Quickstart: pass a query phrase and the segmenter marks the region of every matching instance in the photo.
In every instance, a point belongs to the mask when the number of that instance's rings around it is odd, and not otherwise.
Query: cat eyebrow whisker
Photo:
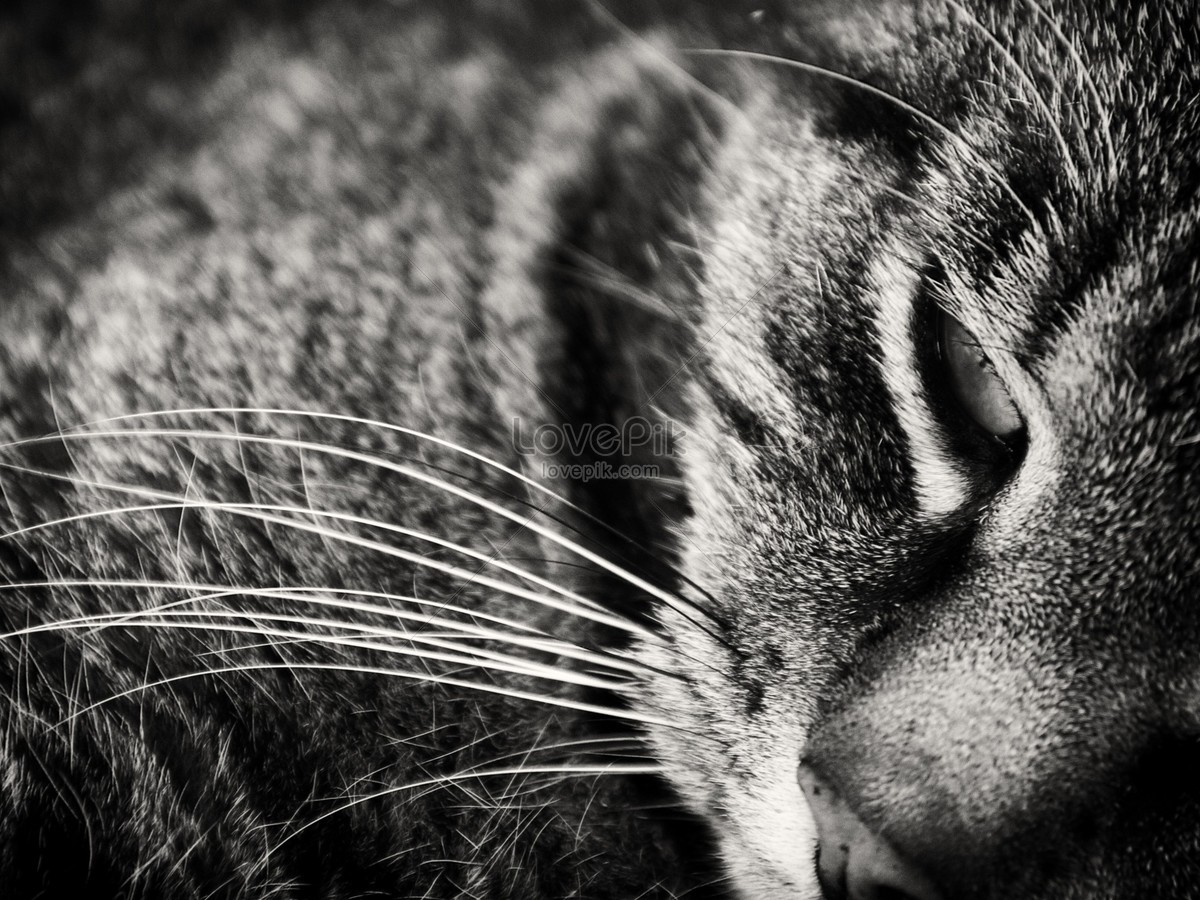
[[[1069,39],[1062,29],[1061,22],[1047,10],[1041,0],[1025,0],[1026,4],[1045,22],[1060,45],[1071,58],[1091,97],[1094,111],[1103,123],[1100,133],[1105,146],[1108,161],[1110,177],[1115,178],[1118,162],[1112,130],[1111,115],[1106,114],[1106,110],[1097,85],[1090,68],[1083,60],[1075,43]]]
[[[598,17],[604,19],[626,39],[630,45],[638,48],[645,54],[652,58],[655,64],[663,67],[707,99],[738,114],[744,115],[743,111],[730,99],[706,83],[695,74],[670,58],[670,56],[641,34],[624,22],[599,0],[587,0],[587,4]]]
[[[978,17],[957,0],[942,0],[955,10],[979,31],[1019,78],[1027,95],[1032,99],[1045,123],[1051,130],[1058,144],[1062,158],[1068,169],[1068,180],[1073,191],[1077,194],[1081,191],[1082,178],[1071,149],[1046,99],[1038,88],[1027,68],[1021,65],[1012,52],[999,38],[993,30],[988,28]]]
[[[850,75],[816,64],[764,52],[722,48],[691,48],[682,51],[689,54],[739,59],[782,66],[849,85],[895,105],[944,136],[970,159],[979,171],[986,172],[991,178],[991,183],[1000,189],[1022,213],[1035,232],[1043,232],[1043,226],[1031,209],[1021,198],[1014,187],[998,168],[971,145],[964,137],[930,114],[890,92]]]
[[[686,325],[683,316],[658,295],[637,284],[635,280],[624,274],[621,270],[580,248],[568,245],[564,249],[564,254],[574,262],[574,266],[561,266],[564,270],[604,295],[627,302],[640,310],[681,325]]]

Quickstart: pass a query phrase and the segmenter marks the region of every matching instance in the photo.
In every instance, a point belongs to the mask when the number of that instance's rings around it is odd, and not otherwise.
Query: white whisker
[[[361,804],[400,793],[445,786],[460,782],[497,777],[518,777],[532,775],[556,775],[566,777],[617,775],[661,775],[667,772],[662,765],[635,763],[608,763],[593,765],[517,766],[505,768],[467,771],[415,781],[359,796],[311,819],[276,845],[281,846],[307,829],[329,818]]]
[[[592,676],[573,669],[563,669],[529,660],[433,637],[345,624],[334,620],[273,614],[227,612],[205,613],[195,621],[184,618],[195,613],[173,612],[148,619],[127,615],[120,624],[124,628],[140,627],[151,629],[200,631],[252,635],[357,649],[475,667],[492,671],[531,676],[578,686],[620,691],[630,686],[633,682]],[[443,650],[410,649],[392,644],[307,631],[297,631],[260,625],[259,621],[273,621],[317,627],[345,628],[383,637],[436,647]],[[28,629],[33,633],[90,630],[95,627],[91,621],[69,623],[53,623]],[[211,621],[212,618],[243,619],[254,624],[253,628]],[[223,648],[234,652],[239,648]]]
[[[978,169],[990,175],[993,184],[1005,194],[1024,215],[1035,232],[1042,232],[1042,227],[1034,213],[1020,197],[1004,175],[991,161],[977,150],[961,135],[926,112],[891,93],[862,80],[823,66],[771,54],[747,50],[712,48],[698,48],[685,51],[692,54],[733,58],[778,65],[826,78],[849,85],[893,104],[940,133],[965,154]]]
[[[538,694],[492,683],[479,683],[429,672],[350,664],[296,662],[278,663],[246,663],[191,672],[143,683],[82,707],[56,723],[54,727],[60,727],[107,704],[141,693],[192,679],[258,671],[299,671],[308,670],[338,672],[397,678],[470,690],[642,724],[684,730],[689,730],[683,723],[660,717],[641,714],[623,708],[599,704],[553,695]]]
[[[611,534],[635,546],[640,546],[620,531],[553,489],[517,470],[463,445],[422,431],[378,420],[345,414],[296,409],[274,409],[258,407],[191,407],[143,412],[99,419],[61,430],[53,437],[91,433],[85,430],[109,424],[158,418],[195,415],[256,415],[268,417],[291,417],[344,424],[351,424],[401,435],[436,445],[480,463],[493,470],[514,478],[527,487],[579,514]],[[43,441],[47,438],[29,438],[0,443],[0,449]],[[131,432],[117,431],[117,436]]]
[[[708,616],[712,614],[650,583],[583,546],[488,499],[408,466],[356,451],[294,439],[253,435],[232,434],[202,430],[191,431],[179,429],[138,429],[110,432],[65,433],[57,437],[62,440],[118,438],[157,438],[211,440],[268,446],[327,455],[389,471],[441,490],[515,523],[585,559],[667,605],[700,627],[688,614],[694,611]],[[645,639],[660,640],[659,636],[628,621],[605,616],[609,625],[637,633]],[[5,463],[9,468],[31,472],[35,471]],[[54,473],[37,472],[46,477],[55,477]]]
[[[188,590],[202,593],[135,611],[110,614],[116,617],[132,614],[149,614],[199,602],[241,596],[258,598],[285,599],[358,613],[397,618],[420,623],[439,624],[439,617],[397,609],[390,604],[396,603],[430,607],[439,612],[454,613],[535,635],[551,638],[547,632],[519,621],[489,614],[473,609],[449,605],[445,602],[392,593],[327,586],[303,586],[259,588],[248,586],[232,586],[179,581],[104,579],[54,580],[0,584],[0,591],[25,589],[82,588],[118,588],[156,590]],[[384,605],[339,599],[337,595],[357,596],[387,601]],[[468,624],[452,620],[444,620],[455,627],[468,628]],[[19,633],[13,632],[0,638]]]
[[[1117,170],[1118,158],[1113,140],[1111,115],[1106,109],[1091,71],[1082,58],[1075,43],[1068,39],[1057,19],[1048,12],[1038,0],[1026,0],[1027,5],[1045,22],[1059,43],[1070,56],[1086,86],[1092,100],[1095,113],[1101,120],[1103,126],[1100,130],[1108,159],[1110,177],[1115,179]]]
[[[1056,139],[1064,163],[1068,169],[1068,176],[1072,189],[1078,193],[1082,181],[1080,173],[1069,145],[1051,109],[1027,69],[1020,64],[1012,53],[1000,40],[994,32],[985,26],[983,22],[957,0],[942,0],[960,14],[979,31],[1019,78],[1026,93],[1034,103],[1041,117]]]
[[[0,635],[0,641],[68,627],[101,629],[154,618],[197,617],[216,617],[262,619],[361,632],[383,638],[425,642],[439,635],[425,631],[413,632],[370,625],[352,620],[318,618],[271,612],[248,612],[225,610],[180,610],[173,607],[226,597],[247,597],[291,600],[343,610],[348,608],[447,629],[446,635],[462,639],[488,640],[528,650],[556,655],[632,674],[653,670],[645,665],[610,652],[592,650],[546,635],[530,637],[437,616],[382,609],[370,605],[328,601],[289,589],[240,589],[224,589],[144,610],[94,614],[30,626]],[[91,582],[82,581],[0,586],[0,590],[17,587],[60,586],[129,586],[146,587],[151,582]],[[157,585],[179,589],[187,586],[163,581]]]
[[[652,759],[645,752],[645,745],[636,735],[625,734],[560,741],[550,744],[536,743],[522,750],[490,758],[487,764],[491,765],[514,759],[526,760],[535,755],[541,756],[554,751],[591,751],[601,755],[606,752],[623,759]],[[450,756],[458,755],[495,737],[491,732],[476,739],[435,756],[423,759],[421,765],[426,768]],[[391,767],[383,766],[371,773],[355,779],[347,788],[347,793],[357,786],[373,779]],[[344,799],[343,795],[332,799]]]
[[[572,603],[557,600],[499,580],[377,541],[348,534],[310,522],[275,513],[303,515],[307,520],[316,517],[397,532],[399,527],[344,513],[328,512],[317,513],[309,509],[289,506],[222,502],[183,498],[176,494],[31,469],[1,462],[0,468],[24,472],[80,485],[147,498],[160,499],[164,502],[90,511],[22,527],[0,535],[0,540],[15,538],[35,531],[93,519],[144,512],[190,510],[202,509],[236,515],[317,535],[438,571],[469,583],[474,583],[551,608],[660,642],[660,637],[626,619],[595,610],[592,603],[582,609]],[[557,589],[560,593],[571,594],[564,589]]]

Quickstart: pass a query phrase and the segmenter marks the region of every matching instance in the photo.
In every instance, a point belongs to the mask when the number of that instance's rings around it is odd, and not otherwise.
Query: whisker
[[[621,692],[634,682],[599,677],[568,668],[564,669],[480,648],[462,645],[430,636],[411,636],[401,632],[384,633],[385,637],[441,648],[450,648],[459,652],[406,648],[392,644],[307,631],[297,631],[260,625],[259,621],[275,621],[319,627],[342,627],[374,634],[378,631],[366,627],[344,626],[337,621],[271,614],[243,613],[206,613],[197,621],[183,620],[192,613],[176,612],[161,615],[172,618],[125,617],[120,627],[212,632],[249,635],[364,650],[431,661],[464,665],[491,671],[532,676],[559,683]],[[53,623],[33,628],[34,632],[57,632],[91,630],[95,627],[90,621],[70,624]],[[211,618],[244,619],[254,624],[254,628],[210,621]],[[221,648],[235,653],[239,647]]]
[[[351,620],[296,616],[292,614],[260,611],[250,612],[231,610],[182,610],[159,607],[145,610],[93,614],[29,626],[0,635],[0,642],[38,633],[75,628],[97,630],[165,618],[195,618],[220,617],[287,622],[359,632],[381,637],[442,646],[434,640],[444,637],[493,641],[524,649],[556,655],[632,674],[650,672],[670,678],[670,674],[607,650],[594,650],[548,636],[532,638],[442,618],[412,614],[394,616],[450,629],[443,634],[421,631],[416,632],[385,628]],[[281,590],[238,589],[177,601],[173,605],[217,598],[223,595],[265,597],[311,602],[315,599]],[[336,604],[336,608],[345,609],[345,604]]]
[[[522,750],[490,758],[486,764],[490,765],[513,759],[527,760],[534,755],[542,756],[548,752],[586,750],[600,754],[609,753],[619,758],[652,759],[645,752],[645,744],[632,734],[622,734],[561,741],[550,744],[535,744]],[[453,748],[435,756],[423,759],[421,765],[427,767],[451,756],[458,755],[495,737],[491,732],[464,744]],[[346,795],[357,786],[372,780],[393,766],[382,766],[373,772],[355,779],[346,787],[346,793],[328,799],[344,800]]]
[[[943,227],[949,227],[954,234],[974,244],[981,249],[990,253],[994,250],[991,245],[977,234],[958,224],[945,221],[939,221]],[[922,208],[924,202],[917,198],[888,185],[884,185],[874,182],[880,190],[900,199],[918,209]]]
[[[193,415],[255,415],[298,418],[355,425],[402,435],[439,446],[480,463],[493,470],[514,478],[527,487],[553,500],[641,552],[649,552],[632,538],[551,488],[517,470],[456,442],[418,430],[373,419],[343,414],[294,409],[276,409],[230,406],[226,407],[193,407],[135,413],[95,420],[65,429],[51,436],[0,442],[0,449],[53,439],[103,425],[157,418]],[[692,582],[680,572],[673,570],[676,575],[715,604],[715,599],[701,586]],[[543,514],[567,528],[578,531],[564,521],[541,509]]]
[[[56,723],[51,727],[61,727],[103,706],[137,694],[196,678],[265,671],[326,671],[396,678],[475,691],[641,724],[690,731],[683,723],[660,717],[638,713],[621,707],[604,705],[555,695],[538,694],[493,683],[474,682],[430,672],[340,663],[320,663],[296,661],[275,663],[247,663],[189,672],[139,684],[82,707]]]
[[[391,787],[356,797],[307,821],[302,826],[279,842],[276,849],[312,826],[361,804],[397,794],[416,790],[440,787],[461,782],[496,777],[517,777],[531,775],[557,775],[568,777],[614,775],[664,775],[667,771],[664,766],[638,763],[607,763],[594,765],[518,766],[498,769],[474,770],[433,777]]]
[[[700,95],[719,105],[730,109],[737,114],[743,114],[742,110],[732,101],[705,83],[693,73],[677,63],[651,41],[626,24],[597,0],[586,0],[594,13],[614,27],[631,46],[638,48],[657,64],[662,66],[683,83],[698,91]]]
[[[1020,64],[1011,51],[1000,40],[997,35],[957,0],[942,0],[957,11],[973,26],[977,29],[1000,55],[1021,81],[1026,93],[1036,105],[1039,113],[1056,138],[1063,161],[1068,169],[1068,175],[1072,191],[1079,192],[1082,179],[1071,150],[1060,127],[1045,98],[1039,90],[1027,69]]]
[[[643,288],[618,269],[595,256],[579,248],[567,247],[564,254],[575,262],[575,267],[565,267],[572,275],[586,280],[589,285],[611,297],[628,301],[639,309],[661,318],[684,324],[682,316],[657,295]]]
[[[1105,146],[1108,159],[1110,177],[1115,180],[1118,162],[1113,138],[1111,116],[1107,113],[1096,82],[1091,71],[1082,58],[1075,43],[1069,39],[1063,31],[1058,20],[1047,11],[1039,0],[1024,0],[1033,11],[1050,29],[1061,46],[1071,58],[1084,82],[1093,102],[1093,109],[1104,125],[1100,130]]]
[[[189,509],[204,509],[238,515],[307,532],[315,533],[450,574],[455,577],[489,586],[506,593],[586,619],[612,625],[658,643],[673,644],[671,640],[621,619],[609,619],[523,590],[517,587],[445,564],[377,542],[351,536],[302,521],[261,512],[254,504],[229,504],[198,500],[178,501],[176,495],[119,485],[112,485],[81,478],[0,463],[0,467],[26,471],[46,477],[141,495],[170,497],[175,502],[148,504],[94,511],[34,524],[0,536],[0,540],[33,531],[90,519],[143,512]],[[448,608],[473,616],[472,611],[450,606],[450,601],[422,601],[414,597],[412,601],[441,609]],[[679,677],[651,664],[639,663],[639,671],[674,678]],[[721,671],[708,661],[685,655],[690,660],[720,675]],[[311,516],[313,510],[288,507],[275,507]],[[509,621],[489,616],[498,621]]]
[[[156,429],[137,429],[111,432],[70,432],[57,435],[56,440],[70,440],[142,437],[209,440],[246,443],[322,454],[379,468],[434,487],[526,528],[538,535],[589,561],[667,605],[718,643],[729,646],[724,637],[695,621],[688,613],[695,611],[720,624],[713,612],[665,591],[572,540],[528,519],[522,520],[519,515],[488,499],[410,467],[356,451],[288,438],[223,433],[204,430]],[[654,634],[626,621],[619,626],[627,630],[637,628],[643,637]],[[30,472],[37,472],[6,464],[0,464]],[[44,473],[46,477],[53,477],[55,473]],[[46,439],[25,439],[31,441]]]
[[[88,520],[142,512],[193,510],[204,509],[236,515],[321,536],[438,571],[456,578],[479,584],[566,613],[625,631],[653,641],[663,641],[660,636],[626,619],[592,609],[592,603],[583,608],[474,572],[377,541],[351,535],[305,521],[271,513],[296,513],[308,518],[318,515],[310,509],[281,505],[239,504],[200,500],[185,500],[174,494],[97,481],[0,462],[0,469],[7,469],[111,491],[164,500],[160,503],[146,504],[85,512],[24,526],[0,535],[0,540],[11,539],[36,531]],[[319,514],[323,518],[391,530],[398,527],[346,514],[325,511]]]
[[[1037,233],[1043,230],[1038,219],[1001,172],[993,163],[980,153],[961,135],[926,112],[889,92],[852,76],[816,64],[760,52],[747,50],[714,48],[695,48],[683,51],[689,54],[733,58],[777,65],[836,81],[856,88],[893,104],[940,133],[969,157],[978,168],[992,176],[992,181],[1022,212]]]
[[[44,581],[0,584],[0,592],[7,590],[67,588],[120,588],[154,590],[191,590],[203,593],[131,612],[106,614],[116,617],[133,614],[146,614],[173,609],[188,604],[237,596],[270,597],[329,607],[349,612],[363,613],[429,624],[441,624],[442,620],[427,614],[408,612],[386,604],[376,604],[343,600],[334,595],[356,596],[433,608],[441,612],[454,613],[535,635],[551,638],[548,632],[519,621],[489,614],[470,608],[451,606],[442,601],[384,592],[325,586],[305,586],[261,588],[172,581],[105,579],[84,579],[74,580],[57,579]],[[478,627],[452,620],[443,620],[462,628]]]

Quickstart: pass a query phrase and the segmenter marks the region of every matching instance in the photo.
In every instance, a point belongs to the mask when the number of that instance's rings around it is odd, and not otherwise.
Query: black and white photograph
[[[1200,900],[1200,0],[0,0],[0,900]]]

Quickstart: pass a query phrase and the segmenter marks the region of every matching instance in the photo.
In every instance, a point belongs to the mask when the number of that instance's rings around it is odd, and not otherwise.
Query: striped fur
[[[0,359],[0,895],[7,897],[727,897],[817,900],[847,886],[818,873],[820,834],[796,771],[819,770],[861,821],[950,898],[1200,898],[1197,582],[1199,413],[1200,9],[1190,0],[1139,5],[1075,0],[808,0],[744,3],[305,3],[262,3],[188,5],[150,29],[152,3],[75,20],[25,5],[0,17]],[[953,398],[934,323],[948,313],[977,337],[1026,425],[1012,449],[981,437]],[[635,421],[666,437],[629,446],[581,442],[569,455],[529,452],[513,429],[568,432]],[[601,466],[653,465],[652,477],[586,478]]]

